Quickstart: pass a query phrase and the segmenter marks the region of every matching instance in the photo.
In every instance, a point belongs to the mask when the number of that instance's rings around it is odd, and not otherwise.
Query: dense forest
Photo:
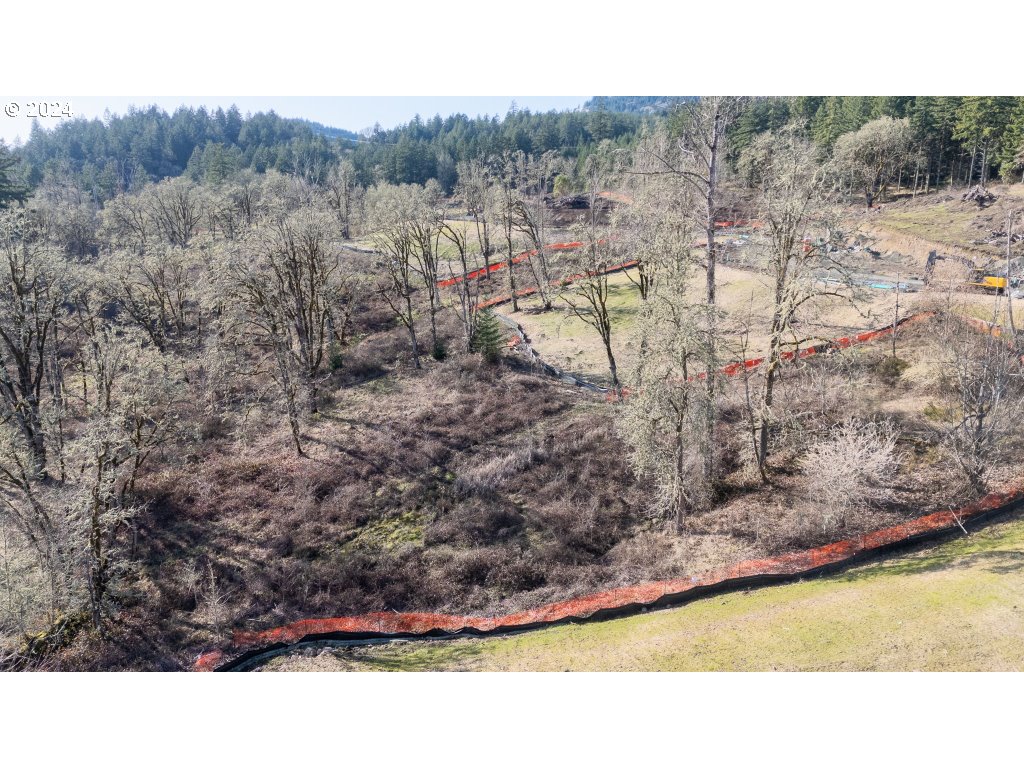
[[[379,180],[391,183],[422,183],[436,178],[446,191],[453,189],[457,180],[456,167],[458,162],[500,155],[510,150],[539,155],[549,151],[558,152],[564,157],[582,160],[602,141],[607,140],[626,147],[633,140],[642,122],[640,116],[605,110],[537,113],[513,108],[503,119],[482,117],[472,118],[459,114],[443,119],[438,115],[427,121],[418,118],[393,130],[375,130],[367,141],[350,151],[359,183],[367,185]]]
[[[674,105],[687,101],[692,101],[696,97],[666,96],[596,96],[584,102],[583,110],[596,111],[604,110],[616,112],[652,114],[668,112]]]
[[[244,117],[236,107],[215,110],[179,108],[172,115],[154,106],[100,119],[75,119],[45,131],[37,121],[27,142],[14,153],[21,159],[20,178],[27,186],[72,181],[98,203],[152,181],[187,174],[195,180],[218,181],[241,169],[251,169],[262,173],[269,169],[317,177],[336,157],[336,137],[324,135],[330,131],[306,121],[284,119],[272,112]]]
[[[366,187],[378,181],[391,183],[423,183],[436,178],[449,193],[456,183],[456,162],[519,150],[530,154],[556,150],[566,157],[580,158],[605,139],[627,144],[641,124],[640,117],[608,110],[537,113],[514,108],[504,118],[457,115],[422,120],[419,116],[397,128],[385,130],[377,126],[359,140],[356,134],[307,121],[283,118],[272,112],[243,116],[236,107],[213,110],[180,107],[172,115],[154,106],[99,120],[72,120],[47,132],[37,122],[27,142],[14,151],[20,162],[15,174],[30,189],[47,182],[60,184],[71,180],[97,203],[151,181],[186,175],[194,181],[217,183],[246,168],[261,173],[271,169],[320,183],[343,156],[351,159],[359,183]]]
[[[933,184],[945,182],[971,183],[977,181],[984,182],[996,174],[1009,179],[1024,165],[1024,97],[935,97],[931,96],[903,97],[832,96],[754,99],[732,128],[734,153],[740,152],[759,134],[794,121],[807,129],[822,152],[833,152],[841,136],[857,131],[871,121],[885,117],[907,121],[910,132],[908,138],[909,166]]]
[[[639,136],[686,97],[594,97],[582,110],[540,113],[513,107],[505,117],[469,117],[463,114],[414,119],[395,128],[366,130],[360,139],[354,133],[301,120],[283,118],[272,112],[243,116],[236,107],[211,111],[182,107],[170,114],[154,106],[100,119],[68,121],[49,131],[36,125],[26,143],[12,151],[17,161],[10,174],[28,188],[71,180],[97,203],[162,178],[187,175],[195,181],[217,183],[246,168],[261,173],[271,169],[321,183],[342,158],[350,159],[358,185],[366,187],[378,182],[422,184],[435,178],[448,194],[456,187],[458,163],[514,151],[538,155],[551,150],[575,162],[577,180],[585,158],[605,139],[620,147],[633,146]],[[793,122],[806,128],[823,154],[835,153],[840,138],[883,116],[907,122],[905,170],[926,187],[944,183],[983,183],[996,175],[1009,179],[1023,167],[1024,99],[1017,97],[858,97],[757,98],[747,101],[741,115],[730,127],[730,159],[733,163],[757,135]]]

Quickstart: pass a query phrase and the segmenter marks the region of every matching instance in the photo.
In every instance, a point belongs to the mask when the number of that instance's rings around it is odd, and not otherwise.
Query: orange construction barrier
[[[241,669],[248,662],[298,643],[331,640],[357,641],[375,639],[483,635],[545,627],[561,623],[635,614],[647,608],[681,604],[690,600],[743,587],[765,585],[823,573],[905,544],[945,535],[1019,506],[1024,499],[1024,486],[990,494],[958,510],[934,512],[903,523],[816,548],[768,558],[747,560],[706,574],[607,590],[517,613],[491,617],[422,613],[381,612],[329,618],[306,619],[263,630],[235,630],[228,649],[215,649],[198,655],[193,668],[198,671]],[[799,357],[815,354],[832,345],[844,348],[892,334],[892,325],[801,350]],[[731,375],[760,364],[762,359],[737,362],[726,366]],[[936,316],[932,311],[904,318],[896,327]],[[992,323],[978,329],[997,335]]]
[[[634,614],[648,607],[663,607],[741,587],[764,585],[822,573],[895,547],[950,532],[1018,506],[1024,498],[1024,487],[993,493],[961,509],[931,513],[898,525],[815,548],[768,558],[748,560],[701,575],[613,589],[498,617],[463,616],[443,614],[379,612],[350,616],[301,620],[266,630],[235,630],[229,649],[239,657],[225,662],[229,653],[219,649],[199,655],[193,668],[199,671],[238,668],[249,659],[302,642],[333,639],[353,641],[374,639],[492,634],[544,627],[567,622]]]
[[[508,260],[500,260],[487,267],[477,269],[469,272],[464,276],[451,277],[437,282],[438,287],[450,287],[466,279],[472,280],[508,267]],[[584,242],[576,241],[575,242],[557,243],[545,246],[545,250],[557,251],[562,250],[572,250],[582,246]],[[513,264],[521,263],[538,254],[538,250],[534,249],[519,254],[512,259]]]

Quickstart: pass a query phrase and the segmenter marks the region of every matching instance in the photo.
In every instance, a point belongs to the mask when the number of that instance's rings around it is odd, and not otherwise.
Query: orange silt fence
[[[269,629],[235,630],[229,646],[199,654],[192,668],[199,671],[242,669],[266,656],[298,643],[336,640],[355,643],[365,640],[467,636],[497,634],[556,625],[562,623],[631,615],[646,609],[678,605],[703,596],[751,586],[761,586],[824,573],[901,546],[942,536],[1020,507],[1024,501],[1024,487],[1016,487],[992,493],[960,509],[933,512],[890,527],[812,549],[766,558],[746,560],[705,574],[606,590],[516,613],[493,617],[422,613],[379,612],[340,617],[305,619]],[[831,348],[845,348],[893,333],[893,325],[799,350],[800,359]],[[731,376],[762,364],[764,357],[732,363],[721,370]],[[925,312],[902,319],[895,327],[918,322],[937,316],[935,312]],[[978,329],[996,335],[992,325],[978,321]]]
[[[701,575],[606,590],[502,616],[464,616],[444,614],[380,612],[329,618],[305,619],[265,630],[235,630],[229,649],[219,649],[200,654],[193,667],[199,671],[241,669],[250,661],[298,643],[335,640],[356,643],[361,640],[466,636],[497,634],[573,622],[634,614],[648,608],[678,605],[703,596],[751,586],[767,585],[824,573],[885,551],[948,533],[1018,507],[1024,499],[1024,487],[1006,491],[994,492],[958,510],[934,512],[894,526],[815,548],[773,557],[747,560]]]

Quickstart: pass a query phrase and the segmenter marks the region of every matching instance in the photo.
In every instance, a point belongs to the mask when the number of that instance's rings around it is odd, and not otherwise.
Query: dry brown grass
[[[607,357],[599,334],[591,327],[571,314],[567,307],[557,302],[551,311],[541,312],[538,300],[522,302],[520,312],[503,311],[522,325],[535,348],[547,363],[607,386],[609,380]],[[730,360],[762,355],[768,348],[770,322],[771,296],[767,277],[752,271],[719,265],[719,306],[728,314],[729,322],[722,330],[725,353]],[[796,330],[805,345],[885,326],[894,320],[897,297],[894,291],[863,289],[852,299],[824,296],[807,303],[803,308]],[[977,291],[961,290],[962,277],[949,277],[947,281],[938,280],[930,289],[899,295],[899,317],[952,304],[961,311],[986,321],[1007,322],[1005,299]],[[626,274],[616,274],[610,280],[613,288],[610,302],[613,325],[612,344],[621,377],[628,383],[635,362],[638,343],[636,316],[640,301],[638,291]],[[702,277],[694,277],[691,290],[696,301],[704,289]],[[1018,303],[1016,315],[1024,315],[1024,304]]]
[[[305,649],[273,660],[262,669],[269,671],[399,671],[407,670],[572,671],[776,671],[780,670],[835,671],[971,671],[1024,669],[1024,617],[1018,607],[1023,586],[1024,522],[1017,519],[945,543],[827,577],[780,586],[722,595],[675,609],[609,621],[564,626],[509,637],[441,642],[414,642],[345,649]]]
[[[772,487],[756,483],[749,464],[749,443],[738,380],[726,394],[719,437],[723,495],[715,509],[693,516],[683,537],[653,512],[646,483],[634,476],[615,426],[616,407],[582,391],[517,367],[513,359],[495,367],[458,351],[442,363],[426,359],[422,372],[410,369],[403,332],[385,323],[365,330],[346,360],[375,360],[380,368],[370,377],[343,366],[328,385],[322,414],[303,425],[308,457],[294,458],[283,416],[268,403],[256,403],[247,414],[230,410],[223,425],[212,426],[187,463],[157,463],[139,488],[150,504],[140,523],[138,574],[129,591],[118,597],[123,607],[110,643],[85,638],[61,662],[72,668],[161,668],[189,665],[198,650],[222,643],[232,627],[275,625],[303,617],[339,615],[374,610],[502,613],[618,585],[703,571],[742,559],[805,547],[895,522],[958,499],[929,438],[919,405],[935,398],[926,328],[911,326],[900,333],[900,350],[911,366],[893,383],[878,366],[889,350],[885,342],[815,359],[784,373],[778,398],[800,417],[784,420],[773,440]],[[874,418],[883,412],[898,420],[904,436],[899,482],[890,505],[856,509],[827,529],[794,463],[809,442],[845,417]]]

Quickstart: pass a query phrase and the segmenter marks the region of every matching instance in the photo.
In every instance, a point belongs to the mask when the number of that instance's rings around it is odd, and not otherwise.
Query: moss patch
[[[404,545],[410,544],[418,546],[423,544],[424,519],[421,513],[414,511],[409,511],[397,516],[388,517],[368,524],[360,529],[356,536],[344,544],[339,551],[343,554],[358,550],[393,551]]]

